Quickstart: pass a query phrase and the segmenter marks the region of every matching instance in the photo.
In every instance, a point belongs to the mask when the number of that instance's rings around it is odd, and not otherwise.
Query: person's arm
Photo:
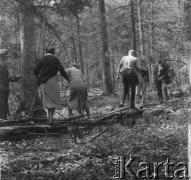
[[[123,65],[122,60],[124,59],[121,59],[121,60],[118,67],[117,72],[117,79],[119,79],[119,74],[121,69]]]
[[[164,80],[168,74],[168,65],[164,64],[162,65],[163,67],[159,73],[158,77],[159,76],[158,80],[159,79],[160,80]]]
[[[58,69],[62,77],[64,77],[69,83],[69,80],[68,75],[67,75],[65,70],[63,66],[62,65],[58,59]]]

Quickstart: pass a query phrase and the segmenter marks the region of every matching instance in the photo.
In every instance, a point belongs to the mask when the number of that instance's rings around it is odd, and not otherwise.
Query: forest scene
[[[190,86],[191,77],[191,0],[0,0],[0,6],[0,180],[74,180],[157,179],[161,180],[172,179],[188,179],[189,173],[191,176],[191,138],[190,118],[191,112]],[[61,102],[61,108],[51,111],[46,111],[43,105],[44,100],[40,90],[44,88],[43,83],[38,82],[40,75],[37,68],[44,57],[50,52],[52,47],[55,51],[53,55],[61,71],[56,75],[59,87],[59,94]],[[70,112],[71,90],[72,83],[69,77],[71,65],[76,63],[85,83],[87,107],[82,110],[74,110]],[[130,72],[143,79],[135,83],[131,78],[124,80],[125,75],[119,71],[122,60],[128,56],[131,51],[136,62],[144,62],[149,77],[145,81],[138,66]],[[169,78],[169,82],[161,81],[161,96],[155,78],[155,70],[160,71],[163,63],[168,65],[166,74]],[[130,86],[125,99],[125,82]],[[143,85],[142,90],[138,95],[139,84]],[[6,72],[7,80],[3,79]],[[6,87],[2,84],[6,81]],[[35,71],[39,73],[36,77]]]

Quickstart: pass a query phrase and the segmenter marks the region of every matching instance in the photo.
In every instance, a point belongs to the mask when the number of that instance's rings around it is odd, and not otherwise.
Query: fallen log
[[[45,118],[30,117],[26,117],[18,120],[8,120],[0,119],[0,127],[8,126],[12,126],[20,124],[23,125],[21,124],[31,122],[38,123],[42,123],[47,122],[49,121]],[[85,115],[81,116],[83,115],[78,115],[80,116],[76,116],[74,117],[68,118],[57,120],[55,121],[68,121],[66,122],[70,121],[80,118],[85,117]]]
[[[21,124],[21,127],[23,123],[27,123],[33,121],[31,122],[38,123],[48,122],[49,121],[45,118],[31,117],[24,117],[26,118],[22,118],[18,120],[8,120],[0,119],[0,127],[7,126],[12,126],[16,125]],[[112,114],[116,112],[120,112],[125,111],[128,109],[129,109],[129,107],[125,107],[123,108],[122,108],[108,112],[109,113],[101,114],[103,115],[93,117],[92,119],[104,117],[104,116],[106,117],[110,114]],[[78,115],[80,116],[70,117],[72,118],[58,119],[54,121],[64,123],[74,120],[85,117],[85,115]]]
[[[38,124],[34,125],[26,125],[14,126],[0,127],[0,139],[1,141],[7,139],[8,139],[12,136],[14,136],[14,138],[16,138],[24,133],[25,135],[31,133],[51,133],[49,132],[57,133],[59,132],[66,133],[66,130],[68,126],[72,126],[97,125],[112,123],[119,121],[125,116],[126,118],[134,116],[140,115],[144,112],[143,111],[137,110],[130,110],[126,108],[122,108],[111,112],[110,112],[94,119],[89,120],[85,119],[81,116],[70,118],[70,120],[65,120],[61,121],[56,120],[55,119],[53,127],[47,124],[41,125]],[[78,121],[76,120],[77,118],[78,120]]]
[[[46,122],[48,121],[44,118],[34,118],[30,117],[28,118],[24,118],[17,120],[8,120],[0,119],[0,127],[5,126],[6,126],[13,125],[11,126],[16,125],[22,123],[31,122],[29,121],[40,122]]]

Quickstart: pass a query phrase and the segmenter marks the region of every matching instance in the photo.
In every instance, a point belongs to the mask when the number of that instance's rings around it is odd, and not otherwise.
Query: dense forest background
[[[137,158],[131,167],[135,171],[140,170],[139,162],[147,162],[152,165],[161,162],[167,165],[168,159],[176,165],[180,162],[185,166],[184,172],[188,170],[187,162],[191,162],[189,144],[190,137],[187,130],[190,123],[191,107],[189,94],[185,93],[190,90],[191,70],[191,0],[0,0],[0,49],[6,48],[10,51],[7,65],[11,76],[21,74],[21,78],[18,83],[10,83],[10,91],[9,102],[11,115],[8,120],[0,120],[0,179],[7,180],[37,179],[100,180],[113,180],[116,172],[116,157],[123,156],[129,158],[131,154]],[[36,78],[33,73],[34,67],[49,47],[55,47],[57,56],[65,68],[72,62],[78,62],[89,86],[88,99],[90,103],[91,121],[77,115],[71,119],[66,118],[67,114],[67,107],[55,112],[55,126],[49,126],[47,120],[36,114],[31,113],[32,108],[39,103],[34,100],[37,90]],[[132,48],[136,50],[138,59],[144,56],[150,73],[150,82],[147,91],[146,106],[139,110],[131,111],[127,105],[123,108],[118,108],[121,86],[120,81],[116,83],[116,72],[119,61]],[[152,79],[153,66],[160,56],[166,59],[176,72],[176,79],[170,87],[170,100],[159,105],[156,91]],[[13,116],[16,108],[20,102],[25,102],[27,115]],[[65,101],[69,94],[66,90],[66,81],[61,78],[62,95],[66,93],[66,97],[62,97]],[[164,165],[158,175],[161,180],[169,179],[164,172]],[[19,92],[21,101],[16,98]],[[127,179],[135,179],[130,177],[127,173]],[[155,167],[151,167],[151,175]]]
[[[22,74],[22,80],[17,88],[21,89],[22,99],[31,104],[34,95],[36,90],[36,81],[33,73],[33,69],[39,59],[44,55],[45,49],[53,46],[56,47],[56,55],[61,61],[66,68],[71,62],[77,62],[81,65],[81,69],[85,76],[90,86],[96,86],[103,87],[103,91],[107,94],[112,94],[115,87],[115,79],[117,66],[122,56],[127,54],[129,49],[134,48],[138,57],[145,56],[150,73],[152,76],[152,66],[161,54],[165,57],[174,68],[177,73],[176,86],[180,87],[184,83],[188,83],[188,75],[186,70],[189,66],[190,58],[190,41],[191,37],[190,28],[191,24],[190,13],[190,0],[168,0],[100,0],[31,0],[27,1],[21,0],[2,0],[0,3],[0,33],[1,31],[0,44],[0,48],[8,48],[11,53],[8,63],[10,74]],[[154,87],[151,79],[150,88]]]

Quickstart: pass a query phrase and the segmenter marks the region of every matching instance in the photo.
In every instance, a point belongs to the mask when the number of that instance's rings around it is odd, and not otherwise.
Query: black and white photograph
[[[191,0],[0,0],[0,180],[156,180],[187,180],[191,178]]]

